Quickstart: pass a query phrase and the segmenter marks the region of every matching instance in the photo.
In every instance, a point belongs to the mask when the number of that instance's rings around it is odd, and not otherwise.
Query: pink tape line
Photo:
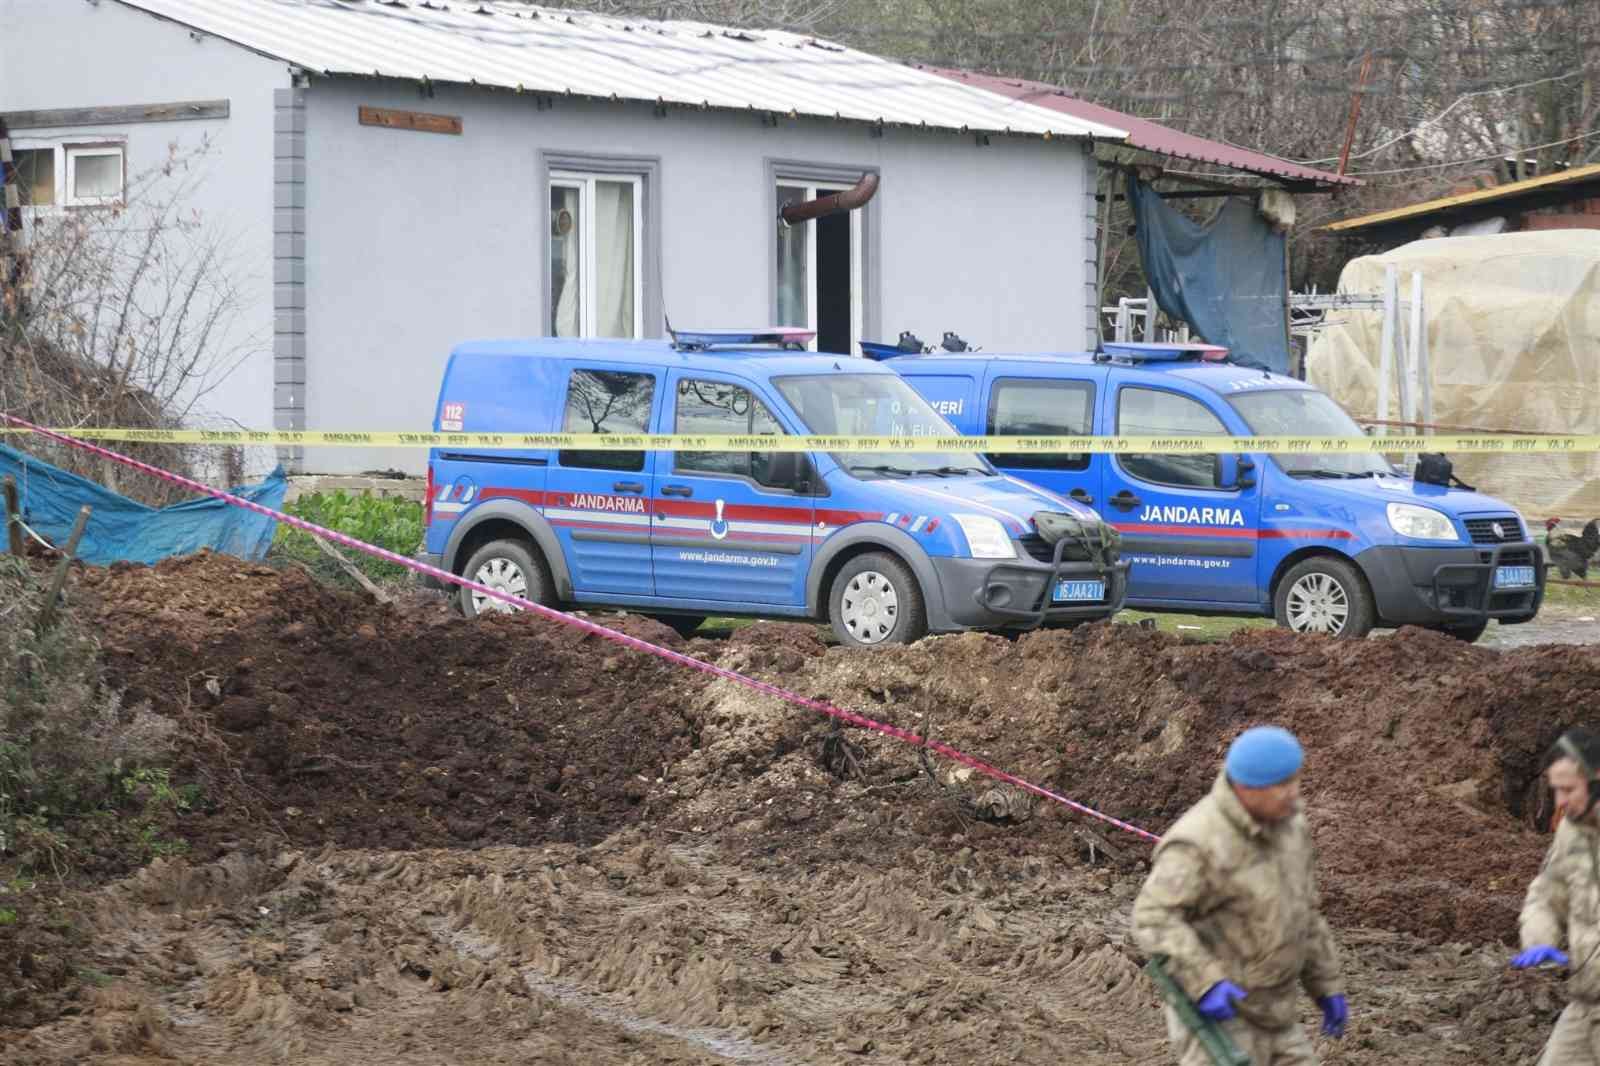
[[[281,512],[263,506],[99,446],[46,429],[0,411],[0,418],[53,440],[105,457],[191,490],[268,517],[339,544],[556,621],[639,651],[746,687],[781,700],[943,755],[998,781],[1002,781],[1151,842],[1157,842],[1159,837],[1141,828],[1098,811],[990,765],[945,744],[796,693],[525,599],[497,590]]]

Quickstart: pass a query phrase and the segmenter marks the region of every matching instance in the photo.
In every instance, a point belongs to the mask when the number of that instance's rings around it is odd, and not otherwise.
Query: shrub
[[[176,724],[141,705],[130,709],[102,683],[98,644],[88,630],[71,612],[57,613],[55,624],[45,631],[38,626],[39,609],[44,599],[46,581],[23,560],[0,554],[0,694],[0,852],[15,851],[20,839],[55,839],[49,827],[60,819],[119,803],[119,782],[124,776],[162,765],[169,759],[175,744]]]

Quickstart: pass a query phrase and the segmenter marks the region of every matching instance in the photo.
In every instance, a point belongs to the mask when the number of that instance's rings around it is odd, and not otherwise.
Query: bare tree
[[[229,251],[230,237],[192,206],[209,142],[185,152],[172,145],[162,166],[131,178],[120,202],[100,207],[25,210],[22,267],[0,290],[0,407],[50,425],[176,428],[197,415],[209,394],[252,352],[232,329],[242,301]],[[84,463],[84,458],[33,442],[28,446],[59,465],[91,473],[116,488],[117,470]],[[190,470],[196,454],[172,447],[143,446],[157,458]]]

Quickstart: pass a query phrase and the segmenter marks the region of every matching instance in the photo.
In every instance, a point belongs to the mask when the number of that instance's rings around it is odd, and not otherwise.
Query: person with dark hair
[[[1576,727],[1563,734],[1552,750],[1547,776],[1562,818],[1540,871],[1528,889],[1519,922],[1522,951],[1513,958],[1511,966],[1521,969],[1550,964],[1569,968],[1567,987],[1569,1003],[1561,1014],[1539,1061],[1539,1066],[1600,1066],[1600,966],[1592,965],[1600,951],[1600,825],[1595,818],[1595,805],[1600,799],[1600,734]]]
[[[1348,1018],[1338,950],[1320,907],[1310,835],[1299,805],[1299,778],[1304,753],[1295,735],[1275,725],[1247,729],[1232,743],[1212,789],[1163,836],[1133,910],[1133,936],[1142,951],[1165,958],[1165,968],[1202,1018],[1217,1025],[1254,1066],[1306,1066],[1318,1061],[1299,1019],[1298,993],[1303,990],[1322,1007],[1324,1034],[1342,1037]],[[1189,1031],[1175,1006],[1167,1007],[1167,1032],[1180,1066],[1210,1066],[1213,1060],[1198,1032]]]

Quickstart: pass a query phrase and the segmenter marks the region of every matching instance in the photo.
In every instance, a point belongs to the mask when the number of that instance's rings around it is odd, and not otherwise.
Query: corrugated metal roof
[[[1348,231],[1371,226],[1414,219],[1458,208],[1513,200],[1545,190],[1595,181],[1600,196],[1600,164],[1592,164],[1517,182],[1513,182],[1331,223],[1321,228],[1330,231]]]
[[[1151,152],[1297,182],[1326,186],[1363,184],[1358,178],[1327,172],[1262,153],[1203,138],[1076,98],[1061,88],[1033,81],[946,68],[920,67],[965,85],[980,88],[1087,122],[1101,123],[1130,131],[1127,145]]]
[[[995,96],[889,60],[789,32],[738,30],[692,22],[657,22],[545,8],[498,0],[121,0],[126,4],[316,73],[461,83],[531,91],[946,129],[1124,140],[1124,129]]]

